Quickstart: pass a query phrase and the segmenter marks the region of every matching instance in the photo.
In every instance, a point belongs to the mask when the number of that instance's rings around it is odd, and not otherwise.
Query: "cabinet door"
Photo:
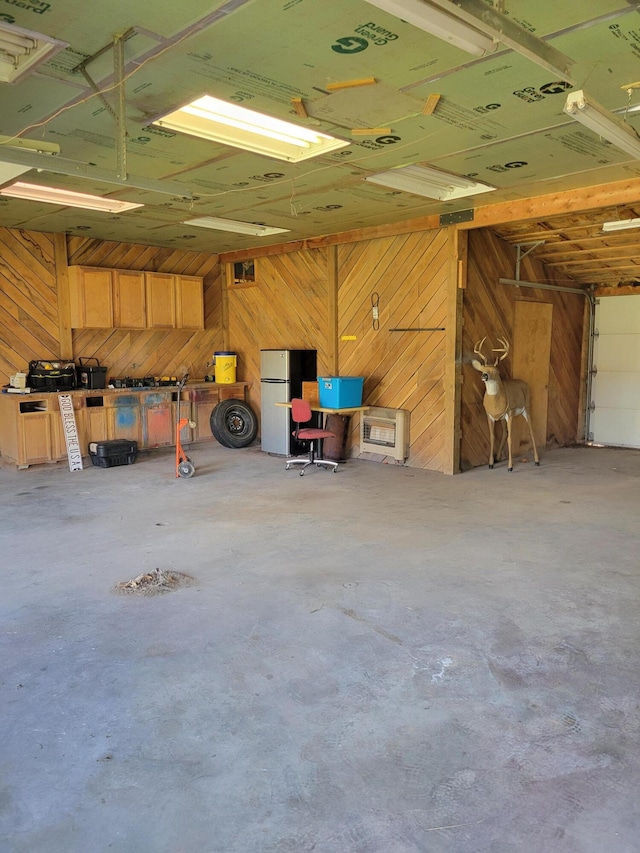
[[[175,442],[174,411],[171,392],[159,392],[141,395],[142,409],[142,415],[143,447],[172,446]]]
[[[108,440],[107,416],[105,407],[87,407],[83,414],[83,434],[82,451],[85,456],[88,452],[88,445],[92,442],[96,442]]]
[[[220,400],[220,389],[215,387],[204,389],[193,389],[188,392],[191,403],[191,419],[195,422],[196,426],[193,430],[192,440],[195,442],[213,440],[213,436],[210,426],[210,419],[211,413]]]
[[[204,328],[203,280],[199,277],[175,275],[177,328],[198,330]]]
[[[176,328],[175,277],[169,274],[155,273],[145,273],[146,292],[147,328]]]
[[[71,324],[73,328],[113,328],[112,273],[110,269],[106,269],[71,266],[69,271],[70,306],[71,310]]]
[[[113,270],[114,319],[114,324],[116,328],[142,329],[146,327],[146,310],[145,279],[144,272]]]
[[[118,439],[125,439],[137,441],[139,446],[142,447],[141,407],[138,405],[122,405],[108,409],[108,414],[107,427],[109,440]]]
[[[53,457],[51,421],[51,415],[47,412],[40,412],[20,415],[20,434],[21,442],[19,464],[31,464],[51,461]]]

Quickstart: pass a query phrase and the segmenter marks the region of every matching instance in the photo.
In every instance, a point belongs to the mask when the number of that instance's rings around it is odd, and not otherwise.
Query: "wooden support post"
[[[66,234],[54,233],[53,237],[54,245],[54,255],[58,312],[59,340],[59,356],[61,360],[72,361],[74,357],[73,352],[73,344],[70,313],[70,302]]]
[[[327,273],[328,295],[327,316],[328,320],[327,365],[329,375],[335,376],[339,375],[338,326],[338,290],[339,286],[338,273],[338,246],[328,246],[327,251]]]
[[[228,293],[230,284],[234,279],[234,270],[233,263],[226,263],[221,265],[222,280],[221,309],[222,330],[223,342],[223,349],[227,351],[230,347],[229,336],[229,297]]]
[[[445,336],[445,460],[443,469],[444,473],[454,474],[460,472],[461,410],[462,359],[461,351],[463,306],[463,296],[466,285],[467,263],[467,233],[452,226],[449,230],[449,269],[447,289],[447,316]]]

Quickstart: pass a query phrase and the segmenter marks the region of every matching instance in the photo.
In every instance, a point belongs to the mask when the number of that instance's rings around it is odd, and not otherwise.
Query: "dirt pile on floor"
[[[183,586],[191,585],[195,579],[184,573],[173,571],[167,571],[157,568],[150,572],[144,573],[131,580],[117,583],[113,588],[114,592],[129,594],[134,593],[150,595],[169,592]]]

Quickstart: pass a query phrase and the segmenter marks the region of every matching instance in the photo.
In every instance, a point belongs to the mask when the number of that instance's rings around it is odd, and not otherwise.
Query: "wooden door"
[[[47,412],[20,414],[21,453],[18,460],[19,464],[30,464],[51,461],[53,457],[51,422],[51,415]]]
[[[548,395],[553,305],[549,303],[526,301],[516,301],[514,319],[512,373],[513,378],[521,379],[528,383],[530,391],[530,417],[538,450],[544,450],[546,445],[548,406]],[[530,446],[528,431],[523,418],[516,418],[514,422],[513,453],[521,453]]]
[[[175,279],[177,324],[177,328],[199,330],[204,328],[204,316],[203,283],[202,279],[198,277],[176,275]]]
[[[89,405],[89,401],[93,399],[103,399],[101,398],[87,398],[82,420],[83,426],[83,438],[82,449],[84,456],[88,452],[87,448],[89,443],[94,442],[104,441],[108,439],[107,417],[107,409],[102,405]]]
[[[114,324],[117,328],[142,329],[146,327],[145,292],[145,278],[143,272],[114,270],[113,275],[114,307]]]
[[[142,434],[142,423],[141,408],[138,401],[130,405],[123,402],[122,405],[118,405],[108,409],[108,416],[107,427],[109,440],[118,439],[125,439],[137,441],[139,448],[143,447]]]
[[[175,277],[169,274],[155,273],[145,273],[146,293],[147,324],[148,328],[176,328],[175,284]]]
[[[71,325],[75,328],[113,328],[112,274],[110,269],[106,269],[72,266],[69,271],[70,306],[71,310]]]

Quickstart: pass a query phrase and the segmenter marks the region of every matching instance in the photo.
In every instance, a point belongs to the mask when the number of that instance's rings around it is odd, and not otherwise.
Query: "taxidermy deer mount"
[[[512,454],[512,436],[511,427],[513,418],[521,414],[527,422],[536,466],[540,464],[530,419],[529,388],[525,381],[514,379],[501,379],[498,367],[499,362],[506,358],[509,352],[509,344],[506,340],[498,339],[502,346],[491,351],[502,355],[496,356],[494,364],[490,365],[482,351],[486,337],[474,345],[474,351],[482,360],[473,359],[471,365],[481,373],[485,388],[483,403],[487,415],[490,441],[489,468],[494,468],[494,429],[496,421],[506,421],[506,427],[503,432],[496,458],[500,460],[506,437],[508,445],[508,472],[513,471]]]

